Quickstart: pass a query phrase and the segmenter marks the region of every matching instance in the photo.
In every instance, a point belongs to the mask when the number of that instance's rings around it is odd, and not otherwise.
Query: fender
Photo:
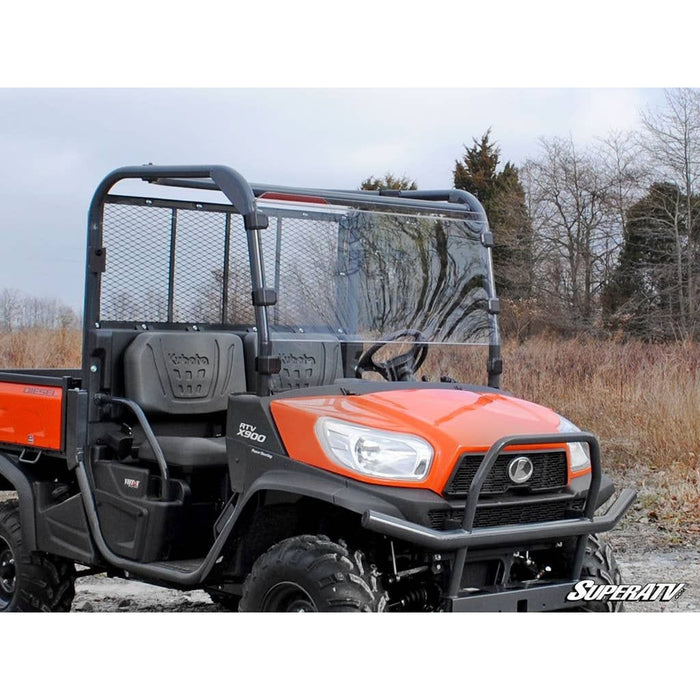
[[[239,520],[244,513],[250,512],[249,504],[256,495],[272,491],[300,497],[308,497],[362,517],[367,511],[375,509],[383,514],[409,521],[423,522],[427,510],[445,507],[445,500],[428,489],[405,489],[398,487],[367,484],[336,474],[322,470],[279,456],[265,468],[264,462],[253,453],[249,473],[254,476],[242,488],[243,498],[236,506],[236,522],[233,526],[233,533],[240,524]]]
[[[376,508],[383,513],[391,513],[400,518],[405,517],[399,508],[391,502],[372,492],[377,487],[369,488],[355,483],[350,480],[306,467],[304,471],[277,469],[267,471],[253,481],[249,488],[247,488],[243,502],[239,504],[238,511],[242,513],[251,499],[264,491],[275,491],[287,493],[291,495],[309,497],[319,501],[323,501],[362,516],[365,511]]]
[[[5,480],[18,495],[22,536],[23,541],[30,550],[37,549],[36,536],[35,506],[32,482],[25,472],[18,467],[16,459],[0,452],[0,488]]]

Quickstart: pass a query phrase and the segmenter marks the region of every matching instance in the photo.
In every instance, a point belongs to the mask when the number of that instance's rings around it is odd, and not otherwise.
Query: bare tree
[[[604,276],[602,282],[605,287],[610,281],[620,254],[624,231],[628,224],[629,208],[644,195],[644,185],[648,170],[641,153],[637,134],[633,132],[612,131],[605,137],[600,139],[596,154],[602,176],[608,184],[606,188],[607,196],[607,215],[602,225],[608,228],[604,235],[608,242],[602,268]]]
[[[45,328],[50,329],[71,328],[79,326],[78,316],[73,309],[54,298],[43,298],[31,296],[14,289],[5,288],[0,293],[0,328],[11,332],[21,328]]]
[[[14,289],[5,288],[0,295],[0,326],[5,329],[11,331],[18,325],[19,319],[18,317],[22,307],[21,297],[21,293]]]
[[[642,116],[643,131],[639,143],[651,167],[654,180],[666,182],[678,188],[680,195],[673,211],[668,213],[674,224],[676,292],[680,311],[680,324],[686,335],[697,333],[700,323],[699,312],[700,278],[700,244],[699,240],[700,202],[697,196],[697,189],[700,178],[700,90],[685,88],[665,91],[665,105],[660,109],[643,111]]]
[[[622,235],[611,222],[611,204],[614,192],[614,181],[601,165],[600,154],[594,150],[578,148],[571,139],[541,139],[541,156],[526,163],[524,181],[529,190],[527,197],[535,235],[535,263],[538,289],[548,308],[559,313],[559,324],[572,329],[587,329],[596,323],[599,308],[598,299]]]

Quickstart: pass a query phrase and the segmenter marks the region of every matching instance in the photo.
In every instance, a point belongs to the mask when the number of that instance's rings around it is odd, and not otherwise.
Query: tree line
[[[544,332],[572,335],[580,332],[655,340],[700,339],[700,89],[668,89],[660,106],[642,111],[638,131],[609,133],[584,146],[570,138],[541,137],[536,153],[519,164],[502,162],[501,151],[490,130],[467,145],[459,158],[454,161],[452,186],[472,192],[484,204],[494,236],[494,270],[501,300],[501,322],[505,331],[521,338]],[[12,330],[29,327],[64,328],[79,326],[80,320],[75,311],[58,300],[31,296],[12,289],[0,291],[0,330]],[[418,189],[416,180],[388,173],[383,177],[368,177],[360,186],[364,189]]]
[[[608,133],[589,145],[578,145],[572,138],[544,137],[539,140],[538,152],[519,165],[501,161],[501,151],[489,130],[466,147],[453,168],[453,187],[473,192],[485,207],[494,236],[494,268],[502,304],[502,325],[520,337],[548,331],[562,334],[589,333],[658,340],[700,338],[700,91],[692,89],[665,90],[662,106],[641,112],[638,131]],[[383,178],[370,177],[361,184],[362,188],[416,189],[416,181],[388,174]]]
[[[10,332],[27,328],[42,328],[55,329],[78,328],[80,324],[80,319],[72,308],[57,299],[36,297],[14,289],[6,288],[0,291],[0,331]]]

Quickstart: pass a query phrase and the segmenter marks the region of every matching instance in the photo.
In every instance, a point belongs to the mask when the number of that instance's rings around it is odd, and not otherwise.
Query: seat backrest
[[[287,332],[273,332],[271,335],[273,354],[279,356],[281,361],[281,372],[271,378],[271,388],[275,391],[330,385],[336,380],[343,377],[343,370],[341,348],[338,338],[330,334],[308,333],[303,335]],[[244,342],[249,359],[254,358],[257,339],[255,332],[245,336]],[[255,375],[253,362],[248,362],[248,380],[251,387],[255,387]]]
[[[146,413],[171,414],[207,414],[226,410],[229,394],[246,391],[245,368],[242,339],[233,333],[214,332],[148,331],[139,334],[126,349],[124,356],[124,380],[126,397],[137,402]]]

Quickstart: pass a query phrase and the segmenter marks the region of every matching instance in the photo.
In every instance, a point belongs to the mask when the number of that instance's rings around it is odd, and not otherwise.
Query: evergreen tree
[[[509,161],[500,169],[500,149],[491,140],[490,128],[479,140],[473,139],[472,147],[466,147],[461,161],[456,161],[453,174],[455,188],[465,190],[476,196],[485,208],[494,237],[493,259],[495,276],[500,295],[505,299],[517,300],[529,297],[532,292],[532,229],[525,202],[525,194],[519,178],[518,169]]]
[[[473,138],[473,146],[469,148],[465,147],[465,153],[461,161],[456,162],[454,172],[454,188],[465,190],[476,196],[483,205],[488,214],[499,188],[498,167],[500,159],[500,149],[490,142],[490,129],[482,136],[480,142]],[[506,166],[510,169],[514,167],[508,162]]]
[[[405,176],[398,177],[388,171],[382,178],[377,178],[372,175],[361,183],[360,189],[365,190],[378,190],[382,189],[397,190],[417,190],[416,182]]]

